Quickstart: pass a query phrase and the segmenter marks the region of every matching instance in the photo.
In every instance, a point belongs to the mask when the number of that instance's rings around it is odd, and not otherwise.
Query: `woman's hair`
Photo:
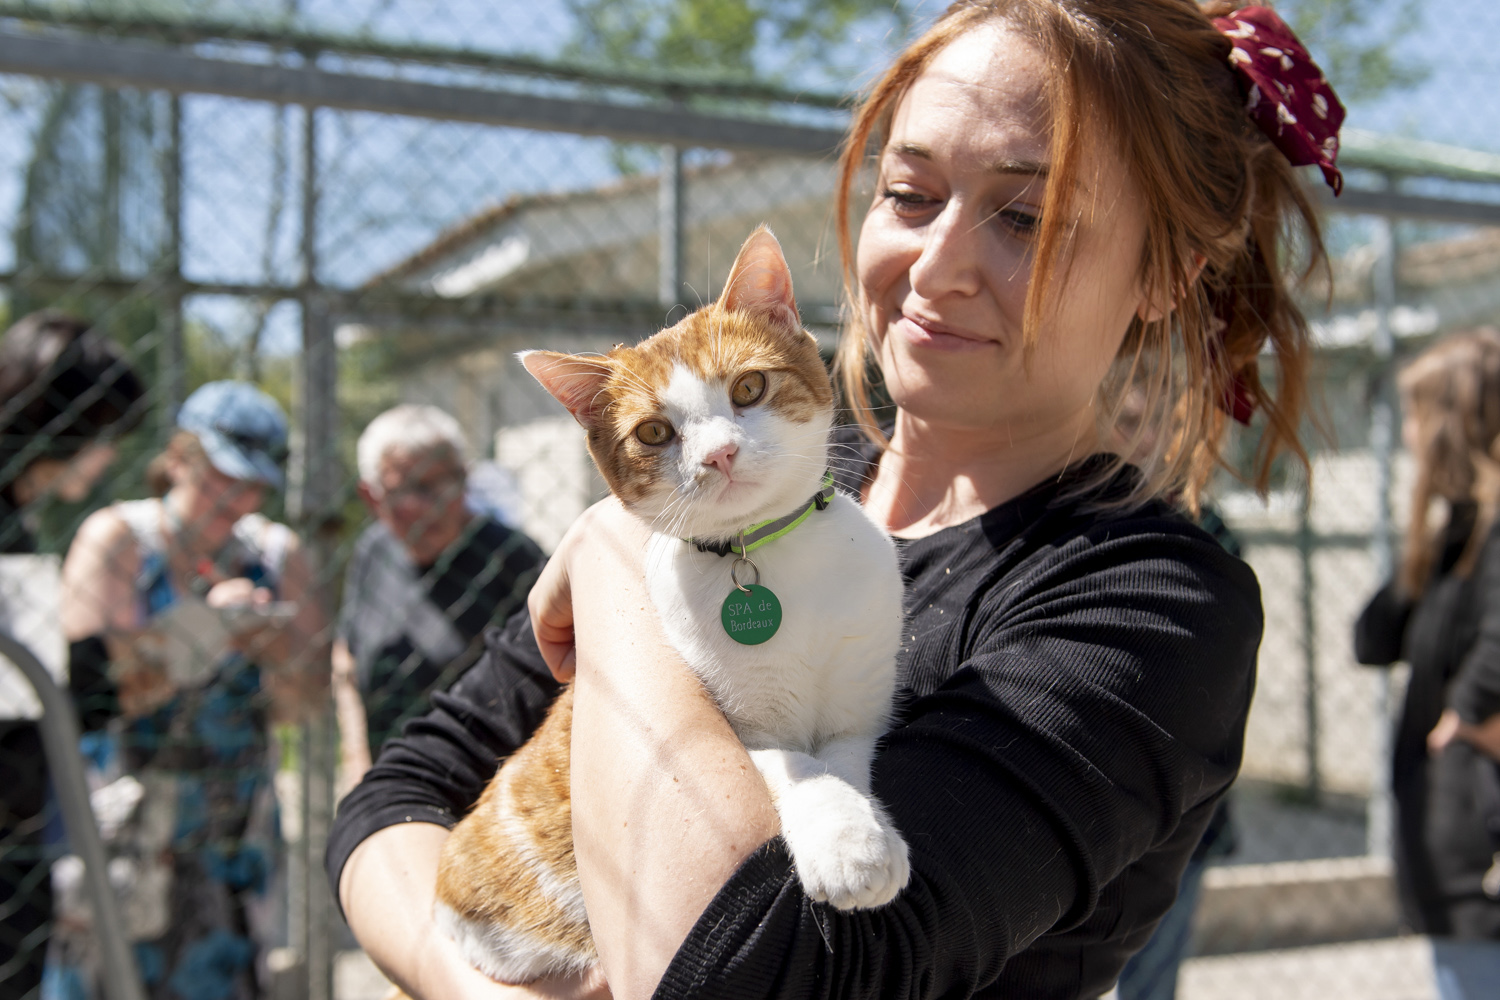
[[[1416,471],[1405,549],[1399,579],[1400,589],[1410,597],[1419,596],[1425,588],[1444,543],[1443,533],[1430,530],[1429,517],[1434,500],[1476,503],[1477,510],[1470,536],[1454,570],[1460,576],[1469,576],[1500,507],[1500,332],[1488,328],[1446,337],[1423,352],[1402,370],[1398,381],[1405,419],[1414,422]]]
[[[42,459],[69,460],[93,442],[125,433],[139,423],[146,405],[146,388],[118,345],[91,329],[89,322],[54,310],[31,313],[12,325],[0,340],[0,483],[10,484],[32,463]]]
[[[1172,304],[1171,314],[1157,321],[1133,320],[1113,369],[1101,388],[1101,432],[1107,430],[1126,391],[1134,385],[1145,393],[1146,415],[1141,432],[1153,431],[1157,443],[1143,463],[1144,478],[1127,502],[1170,493],[1195,507],[1199,490],[1223,459],[1221,445],[1234,399],[1252,404],[1266,416],[1252,475],[1257,489],[1267,489],[1274,457],[1287,450],[1307,464],[1298,436],[1310,349],[1307,325],[1287,286],[1284,247],[1295,232],[1302,236],[1303,278],[1327,262],[1314,211],[1294,169],[1251,120],[1230,63],[1231,41],[1210,23],[1240,4],[1186,0],[961,0],[899,56],[858,109],[842,156],[836,211],[848,299],[858,304],[850,214],[851,196],[885,141],[897,104],[939,51],[960,35],[987,23],[1009,26],[1037,48],[1051,72],[1044,85],[1052,116],[1050,163],[1024,316],[1026,350],[1031,350],[1055,295],[1065,293],[1073,193],[1085,143],[1100,140],[1119,152],[1142,198],[1147,224],[1139,271],[1148,300]],[[878,332],[867,330],[857,307],[839,349],[839,375],[846,399],[868,435],[884,444],[871,413],[871,348]],[[1276,363],[1274,394],[1259,376],[1259,358],[1268,341]]]
[[[380,465],[387,453],[451,455],[453,461],[461,465],[466,461],[467,445],[462,430],[455,418],[437,407],[426,405],[404,404],[385,411],[372,420],[361,434],[356,447],[357,466],[361,480],[372,489],[381,490]]]
[[[211,464],[208,455],[197,435],[190,431],[178,429],[170,439],[165,448],[150,461],[145,472],[145,479],[148,490],[156,497],[166,496],[174,484],[172,469],[174,465],[181,464],[201,468]]]

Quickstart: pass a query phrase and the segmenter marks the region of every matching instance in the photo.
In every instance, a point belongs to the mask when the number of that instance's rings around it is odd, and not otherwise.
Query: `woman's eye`
[[[898,215],[911,215],[922,211],[930,207],[936,201],[916,191],[908,189],[891,187],[884,190],[883,197],[890,202]]]
[[[1040,218],[1037,214],[1018,208],[1005,208],[995,214],[1002,225],[1017,235],[1030,237],[1034,235],[1040,230]]]
[[[761,399],[766,389],[766,376],[763,372],[753,371],[741,375],[735,382],[731,391],[731,399],[736,406],[745,407],[753,405]]]
[[[648,420],[637,426],[634,433],[636,437],[640,442],[649,446],[659,446],[665,444],[673,438],[675,431],[669,423],[659,420]]]

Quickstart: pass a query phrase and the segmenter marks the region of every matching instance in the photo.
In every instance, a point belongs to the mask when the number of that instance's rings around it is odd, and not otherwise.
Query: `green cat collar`
[[[825,510],[834,496],[833,473],[829,471],[823,475],[821,488],[799,509],[779,518],[762,522],[748,527],[734,539],[713,542],[684,539],[701,551],[714,553],[720,556],[735,554],[742,557],[755,549],[784,536],[796,528],[815,510]]]

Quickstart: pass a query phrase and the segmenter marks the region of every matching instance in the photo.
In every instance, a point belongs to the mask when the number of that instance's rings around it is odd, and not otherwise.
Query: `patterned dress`
[[[83,748],[97,789],[96,806],[111,855],[111,876],[121,897],[125,921],[150,996],[178,1000],[252,1000],[256,995],[256,960],[270,934],[270,895],[277,837],[266,706],[259,669],[201,625],[216,619],[197,595],[181,592],[168,571],[159,500],[120,503],[115,509],[132,529],[142,559],[136,585],[141,621],[166,645],[177,690],[172,699],[147,715],[113,721],[106,732],[86,735]],[[49,958],[47,1000],[85,1000],[98,995],[98,959],[76,867],[62,866],[53,872],[62,914]],[[284,526],[253,514],[237,523],[232,538],[215,561],[222,572],[245,577],[276,592],[291,532]],[[101,794],[110,807],[99,809]]]

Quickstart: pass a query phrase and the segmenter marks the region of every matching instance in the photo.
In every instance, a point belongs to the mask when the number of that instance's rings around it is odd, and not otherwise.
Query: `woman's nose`
[[[961,203],[955,199],[949,201],[935,219],[921,230],[921,246],[919,255],[909,270],[909,279],[913,292],[932,302],[948,294],[973,295],[980,291],[981,281],[980,275],[982,224],[968,218]]]

